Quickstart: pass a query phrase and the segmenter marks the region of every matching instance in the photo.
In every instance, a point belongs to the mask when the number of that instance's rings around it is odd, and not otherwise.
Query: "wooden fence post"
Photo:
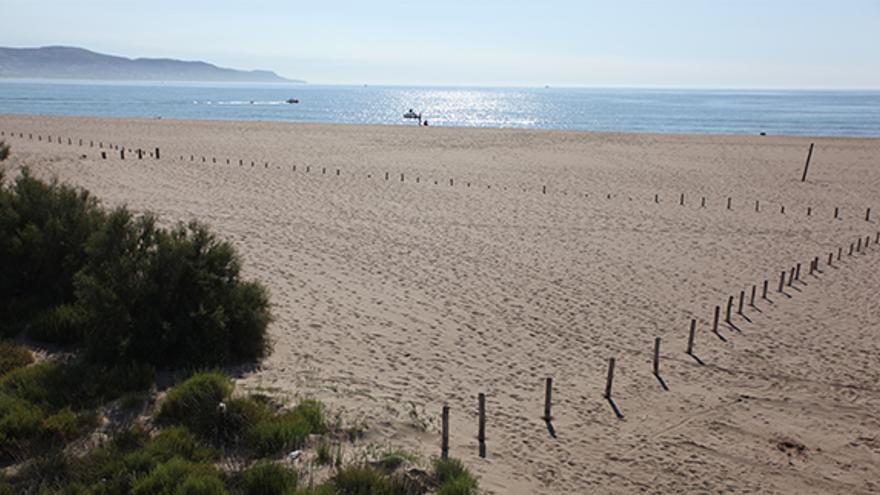
[[[717,334],[718,332],[718,328],[720,313],[720,306],[715,305],[715,307],[713,323],[713,332]]]
[[[442,432],[441,455],[441,459],[448,459],[449,443],[449,405],[444,405],[442,409]]]
[[[781,273],[781,275],[779,285],[778,292],[784,292],[785,276],[786,272],[784,269]]]
[[[731,323],[731,315],[733,303],[733,296],[729,296],[726,312],[726,317],[725,321],[729,324]]]
[[[755,301],[757,289],[757,285],[753,285],[751,290],[750,301],[750,305],[751,307],[755,307]]]
[[[478,396],[478,416],[479,414],[478,427],[479,457],[486,458],[485,434],[486,418],[486,398],[484,393],[479,393]]]
[[[696,319],[692,319],[691,322],[688,340],[687,348],[686,353],[693,356],[693,349],[695,337],[696,325]]]
[[[806,161],[802,178],[802,182],[805,182],[807,178],[808,169],[813,151],[814,145],[815,144],[811,142],[806,160]]]
[[[612,389],[614,372],[615,362],[615,358],[609,358],[609,364],[604,397],[610,400],[612,396]]]
[[[767,299],[768,287],[769,283],[768,279],[763,280],[762,299],[766,300]]]
[[[655,375],[659,377],[659,361],[660,351],[661,337],[655,337],[654,353],[653,360],[653,371]]]
[[[551,410],[552,396],[552,377],[547,377],[545,383],[545,397],[544,412],[543,419],[548,422],[552,420]]]

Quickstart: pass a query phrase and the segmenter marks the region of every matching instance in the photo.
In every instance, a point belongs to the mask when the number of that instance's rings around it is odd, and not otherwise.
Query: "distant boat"
[[[299,100],[294,98],[291,98],[284,101],[287,103],[290,104],[298,104],[299,102]]]
[[[418,114],[413,111],[413,109],[409,109],[409,111],[404,114],[403,117],[407,119],[420,119],[422,114]]]

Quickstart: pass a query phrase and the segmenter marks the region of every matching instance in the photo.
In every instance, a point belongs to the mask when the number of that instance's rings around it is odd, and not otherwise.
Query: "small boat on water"
[[[294,98],[291,98],[284,101],[288,104],[298,104],[299,102],[299,100]]]
[[[409,119],[421,119],[421,114],[418,114],[413,111],[413,109],[409,109],[409,111],[404,114],[403,115],[404,118]]]

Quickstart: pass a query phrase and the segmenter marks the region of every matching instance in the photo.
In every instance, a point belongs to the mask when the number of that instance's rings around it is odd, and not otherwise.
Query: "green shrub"
[[[227,493],[224,487],[219,471],[211,465],[189,462],[177,456],[168,461],[158,465],[145,476],[137,481],[133,486],[131,491],[132,495],[197,495],[206,494],[219,495]]]
[[[109,365],[135,362],[160,366],[192,366],[223,365],[255,359],[263,355],[267,346],[266,328],[271,318],[268,298],[262,285],[240,279],[240,260],[231,245],[216,238],[206,227],[195,222],[170,229],[159,229],[153,216],[135,217],[124,208],[105,213],[87,192],[54,181],[47,183],[33,178],[26,168],[16,180],[8,185],[0,179],[0,300],[0,336],[11,336],[28,327],[34,339],[67,345],[83,345],[91,362]]]
[[[396,493],[392,481],[385,475],[367,467],[348,467],[339,471],[332,479],[332,484],[338,494],[343,495],[391,495]]]
[[[217,240],[204,226],[194,223],[167,231],[156,227],[155,219],[150,216],[135,218],[126,210],[118,209],[111,213],[102,227],[88,240],[88,263],[76,277],[76,294],[85,315],[86,350],[92,359],[101,362],[134,361],[166,366],[185,364],[189,366],[219,365],[254,359],[262,355],[266,346],[266,327],[270,320],[268,299],[261,285],[239,280],[240,263],[231,245]]]
[[[0,377],[12,370],[26,366],[33,362],[33,357],[31,353],[27,348],[4,341],[0,341]]]
[[[418,459],[416,455],[403,450],[394,450],[385,453],[379,460],[378,464],[385,472],[392,472],[405,462],[409,462],[414,464],[418,462]]]
[[[35,340],[62,345],[76,344],[82,340],[83,336],[84,317],[79,307],[71,304],[63,304],[47,309],[36,314],[32,319],[27,335]]]
[[[162,424],[173,424],[186,426],[199,435],[207,437],[216,435],[221,413],[219,409],[220,403],[227,399],[233,391],[233,385],[230,379],[218,372],[202,372],[196,374],[172,388],[167,394],[159,410],[157,420]]]
[[[459,460],[452,458],[436,460],[433,465],[435,477],[438,485],[439,485],[438,494],[449,495],[468,495],[477,493],[478,485],[476,480],[473,476]]]
[[[96,406],[119,395],[129,386],[146,386],[152,378],[147,378],[138,371],[127,369],[114,370],[80,363],[46,362],[10,371],[0,379],[0,440],[0,458],[11,459],[32,452],[43,452],[61,447],[67,442],[94,428],[97,424]]]
[[[153,380],[153,371],[147,367],[133,366],[110,368],[78,362],[66,363],[51,361],[13,370],[0,378],[0,392],[24,399],[50,411],[55,411],[68,407],[76,411],[95,407],[128,391],[143,390],[149,387]]]
[[[247,442],[252,452],[259,456],[269,456],[303,447],[308,435],[325,433],[327,429],[324,414],[324,406],[317,400],[304,400],[295,408],[262,420],[253,425],[247,432]]]
[[[316,449],[316,461],[318,465],[330,465],[333,461],[333,455],[330,444],[326,440],[322,440],[318,445]]]
[[[243,495],[285,495],[292,494],[296,488],[298,477],[295,471],[286,468],[275,463],[262,461],[254,465],[244,472],[242,479],[242,491]]]
[[[74,287],[74,276],[86,263],[86,241],[103,221],[103,215],[95,199],[86,192],[54,181],[47,183],[32,177],[26,168],[11,185],[0,185],[0,258],[3,262],[0,266],[0,314],[8,315],[2,323],[6,335],[14,334],[37,313],[52,307],[75,302]]]
[[[0,393],[0,460],[4,459],[9,460],[28,448],[32,440],[40,436],[44,417],[43,410],[24,400]]]

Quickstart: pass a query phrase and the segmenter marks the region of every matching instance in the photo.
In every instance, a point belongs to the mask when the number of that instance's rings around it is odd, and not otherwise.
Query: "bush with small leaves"
[[[298,480],[297,472],[272,462],[260,461],[245,471],[242,477],[241,492],[245,495],[292,495],[295,491]]]
[[[227,493],[220,472],[214,467],[208,464],[190,462],[179,457],[175,457],[157,466],[132,486],[131,494],[137,495],[222,495]]]
[[[221,415],[220,403],[227,399],[233,391],[233,385],[230,379],[221,373],[212,371],[197,373],[169,390],[160,408],[156,418],[160,424],[185,426],[200,436],[208,437],[214,435]]]
[[[433,465],[436,480],[439,487],[437,493],[445,495],[472,495],[477,493],[478,488],[478,484],[476,480],[463,464],[457,459],[449,458],[436,460]]]
[[[0,377],[12,370],[26,366],[33,362],[33,357],[30,351],[23,346],[17,345],[10,342],[0,341]]]

